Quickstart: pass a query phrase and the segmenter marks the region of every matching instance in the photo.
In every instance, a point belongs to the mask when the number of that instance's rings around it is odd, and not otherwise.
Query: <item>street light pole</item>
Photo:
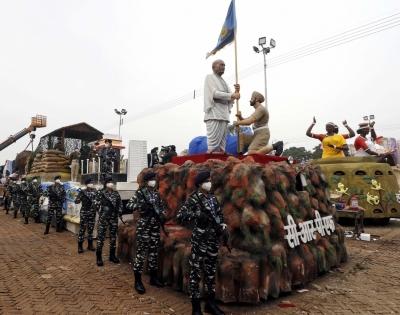
[[[122,122],[122,116],[127,114],[127,110],[125,109],[121,109],[120,111],[116,109],[114,109],[115,112],[118,116],[119,114],[119,131],[118,135],[120,139],[120,133]]]
[[[261,47],[261,51],[258,47],[254,46],[253,45],[253,50],[257,53],[263,52],[264,68],[264,79],[265,99],[265,107],[268,108],[267,95],[267,67],[266,56],[271,50],[271,48],[275,48],[276,44],[275,40],[274,39],[270,39],[270,43],[268,47],[265,47],[266,43],[266,37],[261,37],[260,36],[258,45]]]
[[[268,109],[267,94],[267,66],[266,57],[266,53],[263,53],[264,65],[264,80],[265,96],[265,105],[266,109]]]

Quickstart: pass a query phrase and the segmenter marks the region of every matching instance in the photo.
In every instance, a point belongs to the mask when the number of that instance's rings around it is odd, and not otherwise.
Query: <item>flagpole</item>
[[[237,29],[235,29],[234,32],[234,46],[235,66],[235,79],[237,85],[238,83],[238,67],[237,48],[237,39],[236,32],[237,34]],[[237,153],[240,153],[240,126],[237,126]],[[239,101],[240,100],[236,99],[236,113],[238,116],[239,112]],[[236,5],[235,7],[235,16],[236,14]],[[236,1],[234,0],[233,0],[234,2]]]

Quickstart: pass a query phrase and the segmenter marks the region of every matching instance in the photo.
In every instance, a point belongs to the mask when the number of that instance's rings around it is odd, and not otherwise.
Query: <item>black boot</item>
[[[49,234],[50,224],[51,223],[47,223],[46,226],[44,234],[47,235],[45,234]]]
[[[275,143],[271,146],[273,146],[273,150],[275,150],[275,156],[281,156],[283,152],[283,141],[279,141]]]
[[[14,211],[14,218],[17,218],[17,211]]]
[[[146,290],[145,289],[144,285],[143,285],[141,277],[141,273],[137,272],[134,273],[135,278],[134,287],[138,294],[144,294]]]
[[[151,271],[150,274],[150,285],[154,286],[159,287],[159,288],[164,287],[164,283],[159,280],[157,273],[157,271]]]
[[[25,221],[24,224],[28,224],[28,217],[25,217]]]
[[[84,250],[83,249],[83,242],[79,241],[78,242],[78,251],[79,255],[81,252],[82,254]]]
[[[35,217],[34,221],[35,219],[35,223],[40,223],[40,217],[38,216],[36,217]]]
[[[96,252],[96,262],[97,266],[103,266],[104,264],[102,258],[102,250],[97,249]]]
[[[209,313],[213,315],[223,315],[225,314],[216,304],[214,295],[212,295],[207,298],[204,310],[207,313]]]
[[[121,262],[120,261],[115,255],[115,248],[110,248],[110,253],[109,260],[112,262],[117,264]]]
[[[201,303],[200,299],[192,299],[192,315],[203,315],[202,311],[201,310]]]
[[[95,251],[95,249],[93,245],[93,240],[88,240],[88,245],[87,249],[91,251]]]
[[[62,232],[62,223],[57,223],[56,230],[56,232]]]

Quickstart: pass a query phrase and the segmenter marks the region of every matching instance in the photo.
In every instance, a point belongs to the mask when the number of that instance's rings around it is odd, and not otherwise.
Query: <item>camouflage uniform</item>
[[[78,238],[78,242],[83,242],[86,228],[87,228],[88,232],[88,241],[93,241],[93,232],[95,223],[96,209],[94,204],[96,196],[97,190],[93,188],[87,188],[79,191],[78,195],[75,200],[75,204],[78,204],[82,202],[82,206],[80,210],[80,228]]]
[[[96,208],[99,208],[99,221],[98,226],[97,247],[97,251],[101,252],[103,247],[106,234],[108,227],[110,234],[110,252],[115,252],[118,227],[118,217],[122,216],[122,206],[123,208],[121,197],[117,191],[110,191],[104,188],[96,193],[95,200]]]
[[[20,185],[20,207],[22,215],[26,218],[28,218],[30,213],[30,211],[28,201],[29,184],[25,181],[22,181]]]
[[[5,184],[4,201],[4,207],[6,211],[7,215],[8,213],[10,208],[11,200],[10,188],[11,180],[8,178]]]
[[[136,252],[136,256],[133,268],[134,272],[142,273],[144,262],[148,251],[148,268],[150,272],[158,270],[158,257],[160,238],[160,219],[163,223],[165,216],[165,207],[157,190],[145,187],[138,190],[134,196],[129,201],[127,205],[127,209],[134,210],[139,210],[140,214],[140,217],[137,224],[136,233],[136,241],[137,245]]]
[[[211,194],[206,195],[198,190],[190,196],[178,212],[177,219],[179,223],[193,228],[191,240],[191,254],[189,259],[190,269],[190,276],[189,291],[191,299],[200,299],[200,293],[199,285],[201,277],[201,273],[203,270],[206,296],[215,296],[215,280],[216,268],[219,246],[219,239],[221,235],[223,220],[223,214],[221,209],[215,196]]]
[[[21,202],[20,184],[14,181],[13,181],[11,185],[10,186],[10,191],[12,199],[14,215],[14,217],[16,217],[19,209],[20,209]]]
[[[113,167],[113,162],[116,163],[117,159],[117,152],[111,147],[106,147],[104,148],[103,148],[100,154],[101,162],[101,174],[103,181],[106,177],[110,177],[113,172],[112,165]]]
[[[40,212],[39,214],[40,209],[40,205],[39,200],[43,192],[40,183],[36,182],[36,183],[32,182],[29,184],[28,195],[28,202],[30,209],[30,213],[31,217],[35,219],[35,222],[39,222]]]
[[[47,188],[43,195],[49,198],[48,209],[47,224],[51,224],[51,223],[54,213],[56,214],[56,219],[58,228],[62,223],[62,216],[63,218],[62,210],[63,204],[65,200],[66,196],[66,192],[62,184],[53,184]]]

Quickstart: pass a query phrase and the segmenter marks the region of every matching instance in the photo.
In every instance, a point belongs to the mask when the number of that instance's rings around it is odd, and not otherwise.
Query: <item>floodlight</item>
[[[258,47],[254,46],[253,45],[253,50],[257,53],[261,52],[260,51]]]
[[[126,115],[127,114],[127,110],[126,109],[122,109],[121,112],[122,115]]]
[[[263,37],[259,38],[259,45],[261,46],[266,44],[266,37]]]
[[[368,121],[368,116],[364,116],[363,119],[363,120]]]
[[[275,40],[271,38],[270,41],[270,46],[271,48],[275,48],[276,46],[276,41]]]
[[[122,113],[116,109],[114,109],[115,113],[119,115]]]
[[[369,118],[370,120],[374,120],[375,119],[374,115],[370,115]]]

